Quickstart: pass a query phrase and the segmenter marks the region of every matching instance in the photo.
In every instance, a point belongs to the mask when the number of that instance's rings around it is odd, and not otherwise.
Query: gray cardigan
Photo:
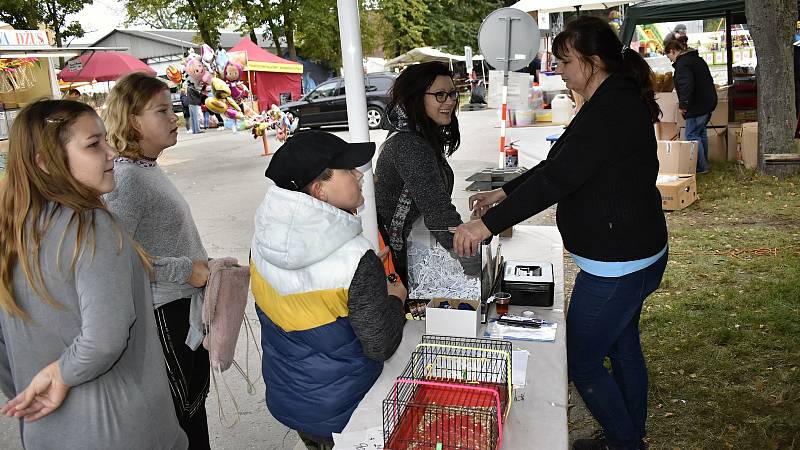
[[[71,388],[62,406],[51,414],[31,423],[20,422],[23,441],[27,449],[58,448],[75,449],[140,448],[166,449],[187,448],[188,442],[176,419],[168,385],[164,360],[152,310],[152,297],[147,275],[128,238],[124,238],[121,251],[118,246],[121,229],[114,225],[108,213],[94,210],[96,243],[92,252],[91,241],[84,239],[75,268],[69,271],[78,228],[68,223],[73,211],[62,207],[56,213],[43,238],[39,258],[47,290],[60,306],[52,306],[34,292],[18,264],[14,269],[12,286],[15,302],[30,316],[28,322],[0,311],[0,386],[7,397],[12,398],[27,387],[32,378],[43,368],[57,359],[64,380]]]

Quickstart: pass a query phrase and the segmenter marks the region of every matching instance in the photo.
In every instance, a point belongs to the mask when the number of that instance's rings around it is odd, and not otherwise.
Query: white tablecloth
[[[514,350],[526,350],[530,352],[527,368],[525,387],[516,389],[511,411],[504,425],[502,449],[513,450],[543,449],[552,450],[566,449],[568,445],[567,406],[567,374],[564,299],[563,244],[556,228],[549,226],[515,226],[512,238],[501,238],[501,252],[506,259],[525,259],[553,263],[555,284],[554,303],[553,308],[514,307],[512,302],[511,311],[533,310],[547,320],[558,323],[556,340],[552,343],[512,340]],[[382,427],[382,402],[390,391],[395,379],[401,372],[425,330],[425,321],[409,321],[405,327],[402,343],[394,355],[385,364],[382,374],[358,406],[343,432],[348,434]]]

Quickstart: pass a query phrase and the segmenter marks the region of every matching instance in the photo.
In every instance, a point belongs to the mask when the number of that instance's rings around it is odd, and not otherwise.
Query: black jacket
[[[680,108],[686,111],[685,118],[697,117],[710,113],[717,107],[717,93],[707,63],[701,58],[696,50],[691,50],[678,56],[673,65],[675,70],[674,77],[675,88],[677,92]]]
[[[658,170],[656,139],[647,106],[640,96],[640,90],[633,80],[612,74],[583,106],[550,151],[546,160],[502,187],[509,197],[487,212],[482,221],[495,234],[534,215],[558,202],[557,223],[566,249],[577,255],[599,261],[630,261],[653,256],[667,244],[667,229],[661,206],[661,196],[655,184]]]

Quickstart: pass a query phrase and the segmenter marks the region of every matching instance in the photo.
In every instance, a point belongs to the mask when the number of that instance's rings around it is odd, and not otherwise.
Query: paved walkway
[[[263,173],[270,159],[262,156],[261,141],[254,141],[249,133],[233,133],[227,130],[210,130],[198,135],[180,133],[178,144],[165,152],[159,162],[189,203],[202,238],[211,257],[233,256],[242,261],[247,260],[253,229],[253,215],[264,194],[266,183]],[[250,349],[250,374],[256,382],[254,395],[248,395],[244,380],[231,369],[223,374],[234,393],[239,409],[240,423],[231,430],[220,424],[216,394],[213,387],[207,401],[207,407],[212,449],[302,449],[296,434],[274,420],[267,410],[264,401],[264,386],[260,374],[260,363],[251,342]],[[471,193],[464,191],[466,176],[488,167],[495,167],[498,159],[499,134],[496,111],[460,112],[461,147],[450,159],[457,179],[453,199],[463,217],[468,217],[467,199]],[[510,140],[518,140],[521,164],[530,167],[545,157],[549,148],[544,137],[557,131],[555,127],[508,129]],[[1,418],[0,423],[0,449],[20,449],[18,425],[13,419]],[[554,221],[552,209],[532,218],[529,223],[553,225]],[[243,332],[237,350],[237,360],[244,366],[246,345]],[[247,317],[258,338],[259,325],[253,309],[248,307]],[[373,131],[370,138],[379,145],[386,139],[387,131]],[[227,415],[233,411],[233,404],[225,398],[224,389],[220,392]],[[328,129],[349,141],[349,134],[346,128]],[[271,146],[275,150],[278,145],[273,139]]]

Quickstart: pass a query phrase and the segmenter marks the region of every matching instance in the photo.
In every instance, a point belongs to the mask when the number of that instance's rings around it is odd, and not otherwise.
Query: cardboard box
[[[689,206],[697,200],[696,178],[694,174],[682,174],[678,175],[659,175],[656,185],[661,195],[662,201],[662,209],[669,211],[681,210]]]
[[[658,140],[678,140],[678,130],[677,123],[673,122],[657,122],[653,124],[657,141]]]
[[[707,128],[708,146],[709,146],[707,155],[709,161],[727,161],[727,128]]]
[[[478,336],[481,314],[480,315],[481,307],[479,300],[464,300],[440,298],[434,298],[428,304],[426,308],[426,334],[447,336],[470,337],[474,338]],[[473,311],[457,309],[460,303],[466,303],[473,307]],[[446,309],[438,307],[446,300],[452,307],[451,309]]]
[[[740,149],[740,159],[748,169],[754,169],[757,167],[758,157],[757,149],[758,145],[758,122],[742,123],[742,133]]]
[[[728,124],[727,131],[727,161],[737,161],[738,159],[739,146],[741,142],[741,136],[742,130],[741,123],[735,123],[733,122]]]
[[[663,122],[677,122],[680,115],[678,111],[678,99],[676,91],[670,92],[655,92],[655,98],[657,103],[661,110],[662,114],[660,120]]]
[[[658,141],[657,151],[659,163],[659,173],[666,174],[674,174],[678,173],[685,174],[692,174],[696,173],[697,157],[697,143],[694,141],[663,141]]]
[[[723,127],[727,125],[728,121],[728,99],[723,100],[719,99],[715,110],[711,114],[707,127]],[[678,113],[677,123],[680,128],[685,127],[685,120],[682,114]]]
[[[707,128],[707,138],[708,142],[707,157],[709,161],[727,161],[727,128],[717,127],[715,128]],[[680,141],[686,141],[685,128],[680,128]]]

